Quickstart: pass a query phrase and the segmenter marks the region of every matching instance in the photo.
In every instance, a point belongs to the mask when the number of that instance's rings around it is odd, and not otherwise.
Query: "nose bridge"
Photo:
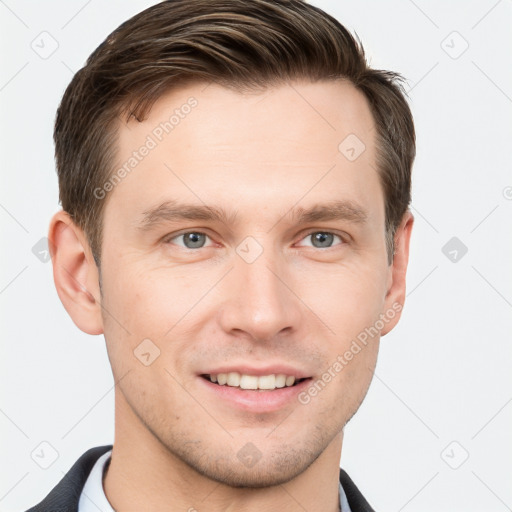
[[[248,295],[257,304],[261,302],[268,303],[275,302],[278,307],[282,303],[281,298],[284,286],[280,274],[279,268],[281,268],[279,257],[270,250],[266,250],[254,261],[249,263],[240,257],[235,266],[242,282],[244,284],[242,288],[243,293]],[[243,292],[244,288],[247,292]]]
[[[295,296],[286,285],[287,278],[282,257],[272,246],[268,236],[264,246],[261,237],[259,241],[249,237],[237,247],[233,271],[230,273],[231,282],[230,286],[233,292],[222,308],[221,320],[225,330],[230,331],[234,329],[244,331],[256,339],[264,340],[272,338],[285,328],[296,327],[299,317],[298,302]]]

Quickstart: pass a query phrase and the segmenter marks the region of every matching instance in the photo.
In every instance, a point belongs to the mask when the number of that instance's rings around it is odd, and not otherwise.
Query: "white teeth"
[[[278,374],[275,378],[275,387],[277,388],[281,388],[285,387],[286,383],[286,375],[282,374]]]
[[[227,384],[228,386],[237,387],[240,385],[240,374],[236,372],[229,372],[227,376]]]
[[[242,375],[240,379],[240,383],[239,386],[243,389],[258,389],[258,380],[259,380],[257,376]]]
[[[227,385],[233,387],[240,387],[241,389],[252,390],[273,390],[277,388],[289,387],[294,385],[295,381],[295,376],[288,376],[284,374],[274,374],[262,376],[254,376],[243,374],[236,372],[212,374],[209,377],[211,382],[216,382],[220,385]]]
[[[258,380],[258,385],[259,389],[265,389],[270,390],[275,389],[275,375],[269,375],[267,376],[260,376]]]

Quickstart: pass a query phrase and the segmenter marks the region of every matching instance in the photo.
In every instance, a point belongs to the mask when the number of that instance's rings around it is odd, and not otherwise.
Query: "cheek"
[[[208,280],[195,273],[187,271],[187,275],[167,269],[157,270],[126,265],[121,262],[115,267],[106,268],[103,286],[103,308],[104,332],[111,364],[117,378],[121,377],[129,370],[148,370],[137,357],[142,353],[150,353],[146,358],[155,358],[150,369],[161,368],[160,375],[167,368],[185,367],[188,348],[183,328],[194,322],[194,316],[200,313],[199,300],[207,292]],[[147,371],[148,380],[152,381],[151,372]]]
[[[361,344],[356,348],[346,345],[337,353],[333,353],[324,371],[299,398],[302,404],[312,404],[325,418],[326,423],[344,424],[355,414],[362,402],[367,392],[371,382],[378,354],[379,340],[375,339],[365,345]]]
[[[160,339],[179,322],[184,315],[192,314],[194,306],[204,293],[205,281],[191,273],[187,275],[169,270],[158,271],[146,267],[142,268],[125,266],[118,266],[105,283],[105,308],[131,333],[138,336]]]
[[[301,278],[298,283],[304,301],[325,323],[330,329],[333,336],[340,341],[353,338],[366,328],[372,326],[378,318],[384,303],[387,273],[376,264],[358,265],[348,265],[332,266],[327,271],[321,270],[302,274],[308,279]]]

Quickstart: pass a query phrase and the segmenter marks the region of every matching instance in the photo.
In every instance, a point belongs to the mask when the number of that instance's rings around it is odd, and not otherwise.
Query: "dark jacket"
[[[78,459],[68,472],[62,479],[41,502],[28,510],[26,512],[77,512],[81,493],[87,479],[94,465],[101,455],[112,449],[112,445],[107,445],[89,449]],[[368,503],[345,471],[340,468],[340,482],[346,494],[352,512],[374,512]]]

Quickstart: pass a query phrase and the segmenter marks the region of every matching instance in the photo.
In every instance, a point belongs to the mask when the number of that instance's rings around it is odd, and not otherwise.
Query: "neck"
[[[200,474],[171,452],[144,426],[125,402],[120,406],[116,397],[116,416],[115,439],[110,463],[104,478],[103,485],[106,497],[116,511],[121,512],[132,510],[172,510],[222,512],[234,511],[243,512],[259,512],[267,510],[278,510],[282,512],[302,511],[315,512],[339,512],[339,463],[343,438],[341,433],[336,436],[316,460],[302,473],[285,484],[262,488],[235,488],[216,481]]]

